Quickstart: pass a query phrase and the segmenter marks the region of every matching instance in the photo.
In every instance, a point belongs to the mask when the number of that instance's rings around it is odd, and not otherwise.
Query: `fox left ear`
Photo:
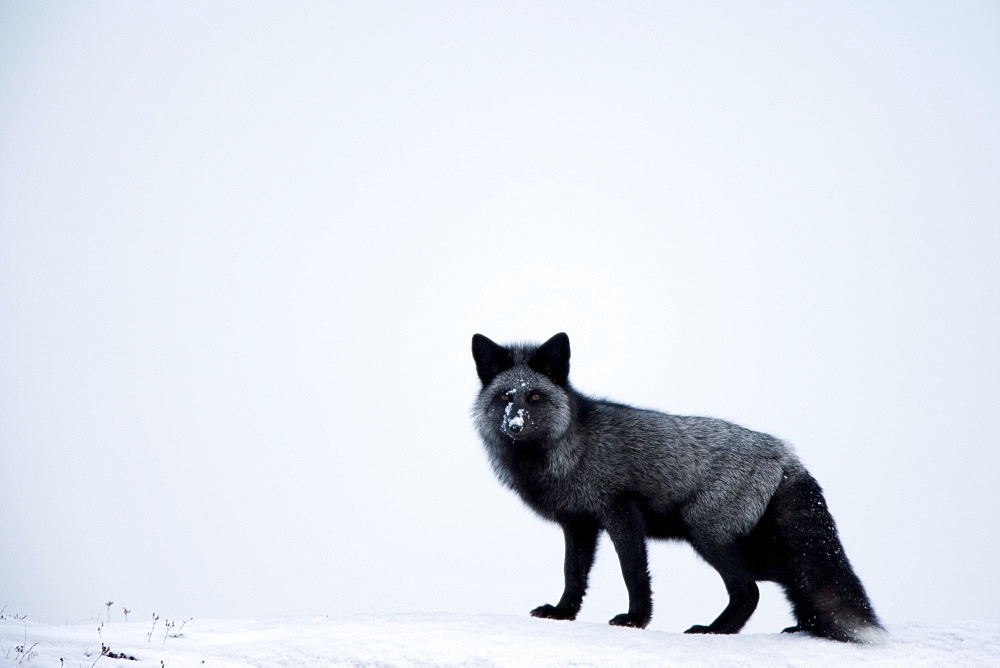
[[[484,335],[475,334],[472,339],[472,351],[476,364],[477,372],[484,387],[488,385],[497,375],[513,366],[514,362],[507,349],[497,344]]]
[[[553,336],[539,347],[528,363],[531,368],[547,376],[558,385],[564,385],[568,382],[570,351],[569,339],[567,333],[560,333]]]

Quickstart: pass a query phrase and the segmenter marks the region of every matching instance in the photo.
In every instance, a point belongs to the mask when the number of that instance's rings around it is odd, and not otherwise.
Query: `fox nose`
[[[525,428],[525,418],[527,417],[525,409],[521,408],[514,410],[514,404],[508,404],[504,418],[503,427],[508,435],[515,436],[523,432]]]

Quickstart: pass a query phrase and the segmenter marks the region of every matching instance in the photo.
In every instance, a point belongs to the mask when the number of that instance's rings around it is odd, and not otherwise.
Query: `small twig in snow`
[[[147,642],[151,642],[151,637],[156,625],[156,623],[159,619],[159,615],[154,612],[152,616],[153,622],[151,629],[147,637]]]
[[[165,619],[165,623],[166,631],[164,637],[163,644],[165,645],[166,640],[170,633],[170,630],[175,626],[175,622],[170,621]]]

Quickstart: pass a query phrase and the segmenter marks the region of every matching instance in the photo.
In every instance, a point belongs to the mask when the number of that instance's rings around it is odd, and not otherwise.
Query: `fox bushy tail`
[[[779,548],[784,553],[783,584],[798,624],[790,630],[801,630],[817,636],[848,642],[875,643],[884,641],[885,633],[862,584],[847,558],[819,484],[810,474],[802,470],[794,473],[779,487],[771,504]]]

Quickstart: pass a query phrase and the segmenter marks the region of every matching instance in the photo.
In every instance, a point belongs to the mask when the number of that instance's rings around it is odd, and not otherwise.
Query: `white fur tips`
[[[850,634],[856,643],[871,645],[884,645],[888,640],[888,634],[883,628],[873,625],[865,625],[851,631]]]

